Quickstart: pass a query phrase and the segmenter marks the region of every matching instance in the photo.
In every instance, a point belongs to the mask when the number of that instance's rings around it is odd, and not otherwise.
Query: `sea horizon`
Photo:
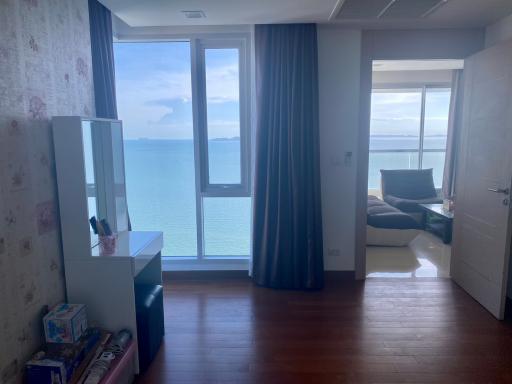
[[[125,141],[135,141],[139,140],[156,141],[192,141],[194,138],[172,138],[140,137],[135,138],[124,138]],[[418,138],[418,135],[412,135],[390,134],[371,134],[370,138],[374,137],[381,138],[387,137],[394,138]],[[241,137],[217,137],[219,138],[208,139],[208,141],[239,141]],[[445,138],[447,135],[437,134],[432,135],[424,135],[425,138],[429,137],[430,138]]]
[[[135,230],[158,230],[164,232],[164,243],[163,256],[197,256],[196,190],[194,144],[192,139],[149,138],[125,139],[126,180],[128,204],[132,225]],[[248,256],[250,251],[251,197],[202,197],[201,204],[204,217],[204,253],[210,256]],[[398,137],[372,137],[370,149],[377,149],[379,152],[370,152],[369,165],[369,188],[378,189],[380,185],[380,169],[412,169],[418,167],[418,137],[403,136]],[[214,162],[214,166],[210,165],[210,177],[225,182],[236,180],[240,173],[240,138],[229,138],[224,140],[209,140],[210,160]],[[439,136],[426,136],[424,142],[424,149],[438,149],[434,152],[424,152],[423,168],[434,168],[434,181],[437,188],[441,185],[445,154],[443,150],[447,138]]]

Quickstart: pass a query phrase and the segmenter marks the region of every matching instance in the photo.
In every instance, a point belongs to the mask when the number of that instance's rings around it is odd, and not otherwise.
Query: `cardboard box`
[[[27,361],[25,368],[26,370],[26,382],[30,384],[34,383],[41,384],[67,384],[67,379],[66,370],[64,362],[56,360],[48,359],[34,360]]]
[[[67,304],[63,303],[56,306],[43,318],[46,342],[51,343],[73,343],[78,341],[87,328],[87,318],[84,304]]]
[[[89,328],[84,334],[78,342],[72,344],[56,343],[49,343],[45,345],[43,349],[35,354],[30,361],[27,362],[25,367],[26,377],[25,384],[63,384],[71,382],[83,372],[82,365],[87,365],[97,349],[104,334],[98,328]]]

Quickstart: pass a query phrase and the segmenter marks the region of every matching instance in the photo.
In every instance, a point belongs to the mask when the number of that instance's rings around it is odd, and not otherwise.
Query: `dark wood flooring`
[[[178,281],[165,283],[166,336],[159,354],[147,373],[138,379],[138,383],[211,383],[228,384],[259,383],[263,384],[308,383],[512,383],[512,325],[495,319],[457,286],[447,279],[369,279],[365,282],[337,282],[335,278],[329,279],[324,290],[315,292],[279,291],[254,286],[249,279],[233,278],[220,281]]]

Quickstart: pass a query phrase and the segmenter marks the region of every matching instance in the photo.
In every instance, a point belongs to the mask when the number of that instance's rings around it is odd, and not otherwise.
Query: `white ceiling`
[[[119,18],[132,27],[155,26],[208,25],[230,25],[271,23],[314,22],[326,21],[336,4],[337,0],[143,0],[99,0],[106,6],[112,10]],[[181,12],[191,10],[202,10],[207,17],[203,19],[186,19]]]
[[[437,28],[482,27],[494,22],[512,13],[512,0],[450,0],[426,17],[377,17],[370,15],[361,19],[345,18],[337,18],[347,0],[143,0],[99,0],[124,22],[133,27],[164,26],[219,25],[306,22],[324,23],[331,22],[351,27],[364,28]],[[181,11],[198,11],[203,11],[207,18],[195,19],[186,19]],[[357,1],[363,9],[383,0],[349,0],[352,2]],[[429,0],[393,0],[398,3],[402,2],[408,7],[414,2],[420,4]]]

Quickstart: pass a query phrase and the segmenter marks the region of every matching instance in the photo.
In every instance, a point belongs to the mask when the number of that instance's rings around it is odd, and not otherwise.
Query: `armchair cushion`
[[[382,194],[384,196],[390,195],[399,198],[410,200],[420,200],[424,199],[437,198],[437,193],[435,189],[433,178],[433,169],[412,170],[408,169],[404,169],[400,170],[381,170]]]
[[[367,224],[376,228],[399,229],[419,229],[420,227],[419,223],[412,217],[408,214],[403,212],[387,203],[373,196],[368,196],[367,215]]]

